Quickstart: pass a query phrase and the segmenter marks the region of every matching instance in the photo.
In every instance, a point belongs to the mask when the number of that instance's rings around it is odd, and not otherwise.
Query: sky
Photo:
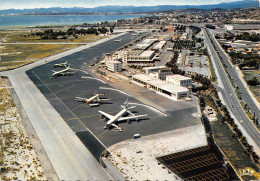
[[[39,8],[60,7],[80,7],[91,8],[99,6],[111,5],[132,6],[146,6],[167,5],[193,5],[212,4],[216,4],[224,2],[240,1],[238,0],[0,0],[0,9],[26,9]]]

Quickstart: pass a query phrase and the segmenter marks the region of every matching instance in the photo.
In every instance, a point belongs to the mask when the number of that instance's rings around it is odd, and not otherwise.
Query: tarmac
[[[133,41],[130,33],[120,36],[121,42],[116,42],[112,40],[103,43],[59,59],[54,62],[48,63],[27,71],[29,77],[39,89],[46,98],[59,113],[69,126],[77,135],[98,161],[103,152],[108,147],[116,143],[132,138],[134,134],[138,133],[145,136],[190,126],[200,124],[200,120],[196,116],[198,112],[196,103],[170,102],[164,102],[166,98],[148,90],[140,90],[139,95],[133,94],[134,97],[126,93],[128,88],[129,82],[123,82],[119,85],[108,85],[105,79],[93,77],[91,71],[88,67],[95,61],[95,58],[99,58],[105,53],[111,52],[122,46],[128,42]],[[137,105],[133,111],[136,115],[141,114],[148,114],[147,118],[143,119],[138,122],[133,122],[130,124],[124,123],[118,125],[123,128],[123,133],[115,129],[109,130],[104,130],[105,122],[100,119],[98,109],[114,115],[121,110],[120,106],[128,99],[131,105]],[[91,98],[93,90],[100,93],[105,93],[110,100],[98,107],[90,107],[74,100],[75,96]],[[50,79],[52,69],[60,70],[52,67],[54,63],[60,63],[68,61],[73,69],[75,69],[76,74],[71,76],[61,76],[56,79]],[[157,109],[156,106],[150,106],[152,102],[156,105],[157,101],[161,102],[165,112]],[[138,86],[132,87],[133,93]],[[46,104],[46,101],[40,104]],[[122,90],[119,89],[121,86]],[[148,101],[153,99],[153,101]]]
[[[14,71],[6,72],[1,74],[9,77],[20,100],[40,140],[58,175],[60,180],[84,180],[88,179],[93,180],[107,180],[111,179],[93,159],[99,160],[102,153],[110,146],[114,144],[125,140],[132,139],[133,135],[137,133],[143,136],[148,136],[154,134],[200,124],[196,102],[183,104],[179,102],[173,102],[169,105],[163,101],[163,97],[159,95],[141,91],[137,99],[119,89],[114,85],[113,87],[106,83],[106,79],[102,80],[89,74],[90,70],[86,68],[92,64],[98,58],[123,46],[129,42],[133,41],[131,33],[125,33],[120,36],[121,42],[115,42],[114,39],[108,40],[102,40],[98,42],[71,50],[67,52],[52,56]],[[130,124],[124,123],[118,125],[123,128],[123,132],[114,129],[110,130],[104,130],[105,122],[99,119],[98,109],[114,115],[121,109],[120,105],[125,102],[127,97],[132,105],[137,105],[133,111],[136,115],[141,114],[148,114],[147,118]],[[105,92],[110,101],[98,107],[90,107],[74,100],[75,96],[84,96],[88,97],[92,96],[92,91]],[[60,70],[53,67],[53,63],[59,63],[68,61],[77,74],[70,76],[61,76],[56,79],[51,79],[51,69]],[[145,103],[150,103],[149,98],[153,97],[165,107],[165,112],[160,111],[156,106],[150,106]],[[158,104],[153,101],[153,105]],[[132,86],[132,90],[136,89]],[[26,71],[27,75],[23,73]]]

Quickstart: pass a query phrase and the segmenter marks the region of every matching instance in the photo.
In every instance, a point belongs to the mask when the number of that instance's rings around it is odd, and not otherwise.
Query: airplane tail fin
[[[67,65],[66,63],[66,68],[69,69],[70,69],[70,63],[68,63]]]
[[[125,108],[128,109],[128,97],[125,102]]]
[[[56,71],[52,70],[52,73],[56,73]]]
[[[130,109],[132,109],[136,107],[137,106],[133,106],[129,107],[128,100],[128,98],[127,98],[124,104],[124,107],[122,104],[121,107],[129,110]]]

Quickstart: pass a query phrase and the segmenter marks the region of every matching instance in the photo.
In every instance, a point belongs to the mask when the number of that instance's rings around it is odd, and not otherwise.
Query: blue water
[[[112,22],[110,21],[115,21],[121,19],[128,19],[146,16],[147,15],[43,15],[35,16],[29,15],[25,15],[23,16],[0,16],[0,28],[13,27],[24,27],[35,26],[62,25],[71,25],[87,23],[94,23],[107,21]]]

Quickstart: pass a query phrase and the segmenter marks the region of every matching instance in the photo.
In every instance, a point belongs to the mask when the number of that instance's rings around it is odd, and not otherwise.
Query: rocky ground
[[[19,112],[14,103],[4,79],[0,79],[0,97],[1,101],[0,106],[0,124],[1,128],[0,141],[1,153],[0,157],[1,175],[1,180],[34,180],[32,179],[41,180],[46,180],[45,175],[44,177],[43,169],[31,144],[21,119]]]

